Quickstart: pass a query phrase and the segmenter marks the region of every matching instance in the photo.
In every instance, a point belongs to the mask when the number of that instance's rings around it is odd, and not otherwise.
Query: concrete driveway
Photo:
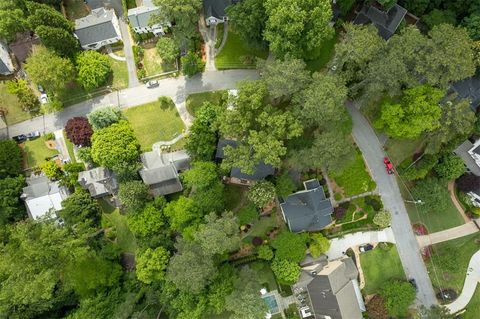
[[[392,215],[392,228],[400,258],[407,277],[415,279],[418,287],[417,298],[418,302],[428,307],[437,303],[433,288],[423,260],[421,256],[419,246],[412,229],[410,222],[397,182],[395,175],[391,175],[387,174],[383,163],[383,158],[385,154],[379,141],[375,133],[368,122],[359,111],[354,103],[350,102],[346,105],[352,117],[353,123],[353,136],[363,155],[374,180],[376,183],[385,207]]]

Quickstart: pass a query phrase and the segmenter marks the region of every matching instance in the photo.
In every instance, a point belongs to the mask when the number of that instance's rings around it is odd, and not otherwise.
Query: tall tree
[[[325,40],[330,39],[334,33],[334,29],[330,25],[332,17],[332,9],[330,1],[326,0],[294,0],[290,1],[274,0],[266,0],[264,4],[267,16],[267,19],[264,34],[265,39],[269,42],[271,51],[278,57],[283,58],[286,54],[290,54],[295,57],[307,59],[315,59],[320,53],[319,49]]]
[[[186,142],[185,149],[194,160],[204,161],[211,160],[216,149],[217,133],[217,116],[219,111],[219,107],[214,105],[209,102],[205,102],[196,113],[195,118],[188,134]]]
[[[93,133],[93,131],[86,117],[73,117],[67,121],[65,127],[65,131],[68,138],[72,143],[78,146],[90,146],[91,142],[90,140]]]
[[[229,23],[240,37],[247,43],[257,46],[265,46],[266,44],[263,38],[263,34],[267,17],[263,3],[263,0],[246,0],[237,3],[226,8],[226,11],[229,18]]]
[[[100,87],[106,84],[108,80],[112,73],[112,70],[109,58],[107,56],[96,51],[84,51],[76,57],[77,71],[77,79],[86,90]]]
[[[318,257],[323,253],[327,252],[329,250],[330,246],[330,241],[324,236],[320,233],[315,233],[310,235],[310,241],[309,248],[310,252],[313,257]]]
[[[131,181],[127,181],[120,184],[119,188],[119,192],[118,196],[122,204],[128,211],[133,213],[138,211],[144,208],[146,202],[150,197],[148,191],[148,187],[142,181],[135,180]]]
[[[196,242],[198,242],[206,254],[223,254],[229,252],[234,251],[240,247],[240,237],[238,232],[239,226],[236,216],[231,212],[224,212],[220,218],[213,212],[205,216],[205,224],[200,225],[197,232],[194,233],[194,238]]]
[[[418,182],[412,190],[412,194],[416,201],[421,199],[422,203],[416,207],[421,211],[427,213],[436,213],[438,214],[444,211],[448,207],[449,203],[449,197],[447,188],[445,182],[432,177],[430,177],[425,179]]]
[[[16,34],[25,30],[27,24],[26,20],[26,13],[25,15],[26,8],[22,5],[24,1],[10,0],[4,0],[0,2],[0,38],[4,39],[9,42],[14,41],[16,37]]]
[[[408,315],[408,309],[410,305],[415,299],[415,288],[408,282],[392,281],[385,284],[381,293],[381,295],[385,300],[386,307],[390,316],[397,317],[404,317]]]
[[[157,41],[156,45],[156,49],[158,54],[164,63],[174,63],[176,59],[179,55],[179,50],[178,46],[172,38],[168,37],[162,37]]]
[[[0,178],[4,178],[10,176],[16,176],[22,174],[22,163],[23,159],[22,152],[19,146],[12,140],[2,140],[0,143]]]
[[[27,81],[22,79],[16,80],[7,82],[7,89],[8,93],[16,95],[21,104],[24,111],[29,112],[38,112],[40,105],[38,98],[34,93],[31,87],[29,86]]]
[[[117,123],[123,118],[120,110],[116,108],[110,106],[94,110],[87,115],[89,122],[94,129],[101,129],[109,126],[115,123]]]
[[[259,181],[250,187],[247,195],[249,200],[257,207],[261,209],[274,200],[276,193],[275,187],[271,182],[265,181]]]
[[[306,245],[308,238],[308,234],[299,234],[293,233],[289,231],[284,231],[274,239],[272,243],[272,247],[275,248],[275,255],[277,259],[283,260],[287,260],[293,262],[298,263],[304,259],[306,250]]]
[[[20,197],[22,190],[25,185],[25,176],[20,175],[16,177],[7,177],[0,180],[0,226],[11,222],[20,220],[26,216],[23,203],[20,201]]]
[[[192,227],[200,223],[201,213],[195,203],[193,199],[184,196],[180,196],[176,201],[169,202],[166,206],[164,210],[165,215],[169,218],[169,222],[172,230],[178,231],[182,231],[188,226]]]
[[[72,226],[80,222],[90,221],[94,223],[94,224],[100,220],[100,208],[97,202],[90,195],[90,194],[83,190],[78,190],[66,199],[62,203],[62,209],[59,213],[60,217],[62,217],[67,225]]]
[[[466,172],[465,164],[461,158],[455,155],[451,154],[447,154],[441,157],[439,163],[435,167],[435,171],[441,178],[445,178],[449,180],[456,179],[458,178]]]
[[[295,283],[298,279],[300,277],[301,269],[297,263],[282,259],[275,258],[272,263],[272,269],[278,281],[283,284],[287,285],[291,285]]]
[[[72,57],[78,51],[79,47],[78,40],[69,32],[64,29],[46,26],[40,26],[35,29],[35,33],[39,36],[43,45],[57,54],[64,57]]]
[[[61,13],[50,6],[33,2],[29,0],[26,4],[29,14],[27,20],[28,27],[32,30],[36,31],[37,27],[44,26],[63,29],[71,34],[74,30],[74,24],[65,18]]]

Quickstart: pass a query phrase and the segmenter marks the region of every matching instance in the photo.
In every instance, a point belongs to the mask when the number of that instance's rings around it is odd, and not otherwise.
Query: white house
[[[3,75],[8,75],[13,73],[14,71],[14,66],[6,44],[4,42],[0,41],[0,74]]]
[[[97,50],[104,46],[115,43],[122,40],[118,19],[113,9],[99,8],[91,11],[91,12],[88,16],[75,20],[75,36],[78,38],[83,49],[88,50],[90,49]]]
[[[48,216],[49,214],[53,214],[57,211],[62,209],[62,201],[68,197],[68,192],[66,188],[60,185],[58,181],[54,182],[50,181],[46,176],[34,176],[27,179],[27,187],[23,188],[23,192],[21,196],[25,203],[29,217],[35,220],[42,220],[40,219],[56,216]]]
[[[144,5],[139,7],[133,8],[128,10],[128,18],[133,29],[137,33],[141,34],[148,33],[152,33],[156,36],[164,35],[165,33],[164,29],[162,25],[158,23],[154,24],[150,24],[151,17],[160,14],[160,8],[151,4],[150,2],[144,1]],[[169,25],[169,23],[165,23],[165,25]]]
[[[238,0],[203,0],[204,13],[205,19],[207,26],[214,25],[227,21],[228,19],[225,9],[229,6],[240,1]]]

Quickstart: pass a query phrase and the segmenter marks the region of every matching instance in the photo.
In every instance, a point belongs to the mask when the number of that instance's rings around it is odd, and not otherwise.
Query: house
[[[306,305],[300,308],[302,318],[358,319],[363,319],[362,312],[366,310],[357,279],[358,275],[358,271],[352,259],[348,257],[340,260],[328,261],[325,256],[317,258],[307,255],[306,259],[301,263],[302,271],[299,280],[292,286],[292,290],[299,298],[303,299]]]
[[[147,1],[144,1],[143,5],[138,7],[134,8],[128,10],[128,17],[131,26],[135,32],[140,34],[147,33],[152,33],[156,36],[164,35],[165,33],[162,25],[158,23],[150,25],[150,21],[152,16],[159,15],[160,12],[160,8]]]
[[[230,172],[230,182],[240,184],[250,184],[263,179],[274,174],[275,170],[272,165],[266,164],[262,161],[256,165],[252,174],[246,174],[242,172],[240,168],[232,168]],[[223,139],[218,140],[217,148],[215,158],[217,162],[221,162],[225,158],[224,149],[227,145],[234,147],[237,147],[237,142],[233,140]]]
[[[468,172],[476,176],[480,176],[480,139],[473,143],[468,140],[465,141],[454,150],[454,153],[458,155],[463,161],[466,167]],[[480,189],[479,189],[468,192],[466,195],[470,198],[473,205],[480,208]]]
[[[453,83],[448,90],[447,95],[456,94],[456,99],[469,99],[471,103],[471,107],[473,111],[476,111],[480,104],[480,72],[477,72],[475,75],[469,78]]]
[[[75,31],[74,33],[80,42],[82,48],[86,50],[92,49],[97,50],[104,46],[115,43],[122,40],[118,19],[113,9],[98,8],[91,11],[91,13],[85,17],[75,20]]]
[[[144,153],[141,155],[141,159],[143,166],[139,173],[144,183],[148,185],[153,196],[166,195],[182,191],[183,187],[180,181],[178,173],[186,170],[190,168],[190,157],[184,150],[168,153],[160,153],[160,151],[153,151]]]
[[[300,191],[290,195],[285,199],[280,199],[280,207],[285,221],[292,232],[318,231],[323,229],[332,223],[332,217],[333,209],[332,204],[329,198],[326,198],[324,191],[318,180],[313,179],[304,182],[305,190]]]
[[[380,5],[376,1],[372,4],[365,4],[359,12],[353,22],[355,24],[373,24],[378,30],[380,36],[386,40],[393,36],[402,21],[407,13],[406,9],[397,4],[393,5],[390,9],[386,10]]]
[[[204,15],[207,26],[214,25],[219,24],[217,23],[222,23],[228,20],[225,9],[231,5],[239,2],[239,0],[203,0]]]
[[[8,46],[2,41],[0,41],[0,75],[9,75],[13,73],[14,71],[14,67],[13,62],[9,53]]]
[[[81,186],[85,189],[89,191],[90,195],[94,198],[100,198],[105,196],[112,195],[116,192],[118,188],[118,184],[114,175],[109,169],[102,167],[98,167],[90,170],[84,171],[79,173],[78,177],[78,181]]]
[[[66,188],[60,185],[60,182],[56,181],[55,182],[51,181],[45,176],[34,176],[26,179],[26,181],[28,186],[23,188],[23,192],[21,196],[25,203],[29,217],[35,220],[51,217],[48,213],[53,213],[62,209],[62,201],[68,197],[68,192]]]

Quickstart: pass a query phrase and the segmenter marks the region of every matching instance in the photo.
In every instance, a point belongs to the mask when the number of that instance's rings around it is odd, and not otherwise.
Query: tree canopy
[[[226,12],[229,18],[229,22],[241,38],[246,42],[258,47],[266,45],[263,34],[267,17],[263,3],[263,0],[246,0],[237,3],[226,8]]]
[[[169,259],[169,253],[165,248],[161,247],[157,247],[156,249],[151,249],[149,248],[144,251],[140,252],[137,256],[136,261],[136,274],[139,280],[147,284],[150,284],[154,281],[161,281],[165,279],[165,275],[167,266]]]
[[[66,122],[65,131],[68,138],[72,143],[78,146],[90,146],[90,139],[93,133],[93,131],[86,117],[73,117]]]
[[[2,140],[0,143],[0,178],[4,178],[10,176],[14,176],[18,175],[22,173],[22,162],[23,158],[21,148],[12,140]]]
[[[275,257],[281,260],[287,260],[293,262],[298,263],[304,259],[306,250],[306,245],[308,238],[308,234],[299,234],[293,233],[289,231],[282,231],[272,242],[272,246],[275,250]]]
[[[101,129],[109,126],[115,123],[118,123],[122,118],[122,114],[120,110],[116,108],[109,106],[111,107],[106,107],[94,110],[87,115],[89,122],[94,129]]]
[[[395,281],[391,281],[386,283],[383,287],[381,295],[385,300],[385,304],[388,312],[390,316],[399,317],[404,317],[408,315],[408,309],[411,304],[415,299],[415,288],[408,282]]]
[[[81,84],[84,88],[88,90],[100,87],[106,84],[112,74],[112,70],[109,57],[96,51],[89,50],[81,52],[76,58],[77,74],[77,79]]]

